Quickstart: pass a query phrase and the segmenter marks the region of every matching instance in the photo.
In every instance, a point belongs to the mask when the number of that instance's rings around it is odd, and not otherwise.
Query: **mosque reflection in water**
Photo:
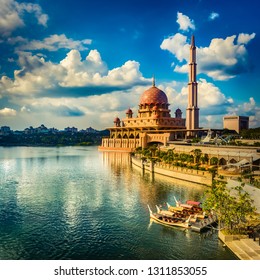
[[[190,200],[201,201],[206,187],[201,185],[157,174],[145,171],[131,163],[130,157],[129,153],[117,152],[103,152],[103,165],[110,169],[111,173],[116,175],[121,178],[123,174],[125,183],[121,185],[125,188],[130,189],[137,186],[139,193],[141,202],[146,208],[148,203],[153,206],[167,202],[171,204],[175,204],[174,196],[178,199],[182,201]]]

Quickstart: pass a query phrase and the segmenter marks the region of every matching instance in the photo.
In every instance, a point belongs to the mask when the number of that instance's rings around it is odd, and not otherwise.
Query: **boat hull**
[[[189,223],[180,221],[174,221],[174,218],[168,217],[166,217],[162,215],[154,213],[152,213],[151,215],[150,213],[150,218],[163,225],[165,225],[173,227],[177,227],[188,228],[190,227]]]

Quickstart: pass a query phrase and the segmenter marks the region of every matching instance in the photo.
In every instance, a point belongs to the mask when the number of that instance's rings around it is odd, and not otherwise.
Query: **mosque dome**
[[[120,120],[117,116],[114,120],[114,123],[120,122]]]
[[[133,114],[132,110],[129,108],[126,112],[126,114]]]
[[[142,93],[140,100],[140,105],[151,104],[168,104],[168,99],[166,95],[163,91],[159,89],[155,86],[152,86],[152,87]]]

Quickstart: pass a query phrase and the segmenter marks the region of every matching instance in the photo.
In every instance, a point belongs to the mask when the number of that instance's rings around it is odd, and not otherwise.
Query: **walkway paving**
[[[260,249],[258,237],[255,242],[253,239],[246,238],[244,239],[236,240],[225,242],[225,244],[239,259],[244,260],[260,260]]]
[[[260,213],[260,189],[252,186],[248,184],[245,184],[244,189],[247,193],[248,192],[251,197],[254,201],[253,204],[256,208],[257,213]],[[227,183],[228,181],[227,187],[231,188],[234,187],[235,187],[242,183],[231,179],[228,179]]]

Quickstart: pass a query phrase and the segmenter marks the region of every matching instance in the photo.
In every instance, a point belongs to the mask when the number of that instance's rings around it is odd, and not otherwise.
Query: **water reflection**
[[[125,153],[100,153],[94,148],[76,148],[70,147],[58,148],[33,148],[21,147],[8,150],[4,155],[0,156],[0,223],[1,227],[0,236],[0,259],[6,258],[37,259],[186,259],[190,256],[187,252],[191,250],[193,259],[233,258],[230,254],[219,249],[216,235],[202,239],[200,235],[178,229],[164,227],[155,223],[151,223],[147,204],[153,206],[167,202],[174,204],[174,196],[182,200],[199,198],[206,187],[190,184],[165,177],[155,175],[154,180],[148,173],[142,174],[140,169],[133,168],[130,164],[129,155]],[[197,245],[198,241],[203,245],[200,249]]]

